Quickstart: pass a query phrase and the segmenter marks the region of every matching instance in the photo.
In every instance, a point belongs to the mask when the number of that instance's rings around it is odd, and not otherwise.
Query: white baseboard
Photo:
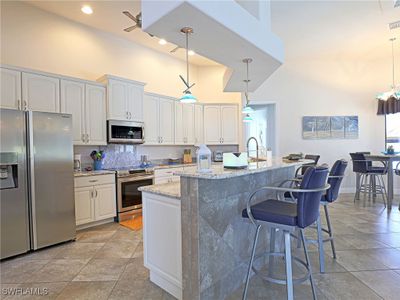
[[[96,221],[84,224],[78,225],[77,224],[76,229],[77,231],[80,230],[96,226],[101,225],[108,223],[114,222],[114,218],[112,217],[113,218],[103,219],[105,220]]]
[[[151,281],[169,293],[175,297],[180,300],[182,299],[182,288],[173,283],[167,279],[163,276],[158,274],[158,273],[153,270],[150,269],[150,281]]]

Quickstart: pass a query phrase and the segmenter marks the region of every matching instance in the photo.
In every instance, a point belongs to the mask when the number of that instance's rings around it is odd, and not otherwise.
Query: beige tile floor
[[[82,299],[86,300],[117,299],[142,299],[157,300],[174,298],[149,281],[149,275],[143,264],[142,231],[134,232],[115,223],[112,223],[81,231],[77,233],[77,241],[53,247],[4,261],[0,264],[1,272],[1,299]],[[325,244],[326,274],[320,274],[318,270],[318,254],[315,247],[310,245],[311,257],[319,299],[400,299],[400,213],[395,206],[389,214],[378,200],[375,204],[363,199],[354,205],[352,195],[342,195],[340,199],[330,206],[331,218],[336,237],[337,259],[332,259],[329,245]],[[252,277],[248,299],[286,299],[285,286],[267,284],[256,277]],[[11,289],[17,287],[26,290],[41,292],[47,291],[47,295],[26,296],[10,296],[5,293]],[[310,285],[306,283],[295,288],[295,299],[311,299]],[[242,288],[232,293],[231,299],[241,299]],[[307,234],[314,237],[315,233],[310,229]]]

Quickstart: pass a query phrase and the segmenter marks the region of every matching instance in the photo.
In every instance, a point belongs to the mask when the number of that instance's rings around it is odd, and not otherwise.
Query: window
[[[392,114],[386,115],[386,148],[391,145],[394,147],[395,152],[400,152],[400,113],[395,113],[397,114]]]

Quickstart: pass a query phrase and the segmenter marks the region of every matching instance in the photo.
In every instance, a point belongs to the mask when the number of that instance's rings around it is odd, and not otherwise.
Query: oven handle
[[[136,182],[150,179],[154,179],[154,175],[145,176],[141,177],[132,177],[128,175],[129,176],[122,177],[118,177],[118,182],[124,183],[127,182]]]

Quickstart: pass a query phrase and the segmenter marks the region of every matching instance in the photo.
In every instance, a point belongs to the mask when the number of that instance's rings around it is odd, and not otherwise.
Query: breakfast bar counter
[[[257,189],[266,186],[276,185],[285,180],[293,178],[296,168],[311,161],[284,162],[280,157],[272,160],[249,164],[248,168],[239,170],[225,169],[221,166],[213,167],[212,173],[200,173],[196,171],[180,172],[180,183],[174,183],[142,187],[143,199],[144,233],[143,231],[145,265],[150,271],[150,279],[155,283],[179,299],[224,299],[241,286],[245,278],[255,228],[246,220],[240,217],[250,194]],[[267,245],[267,233],[260,234],[258,253],[265,252]],[[255,203],[273,195],[260,193],[255,199]],[[179,185],[180,197],[176,193]]]

